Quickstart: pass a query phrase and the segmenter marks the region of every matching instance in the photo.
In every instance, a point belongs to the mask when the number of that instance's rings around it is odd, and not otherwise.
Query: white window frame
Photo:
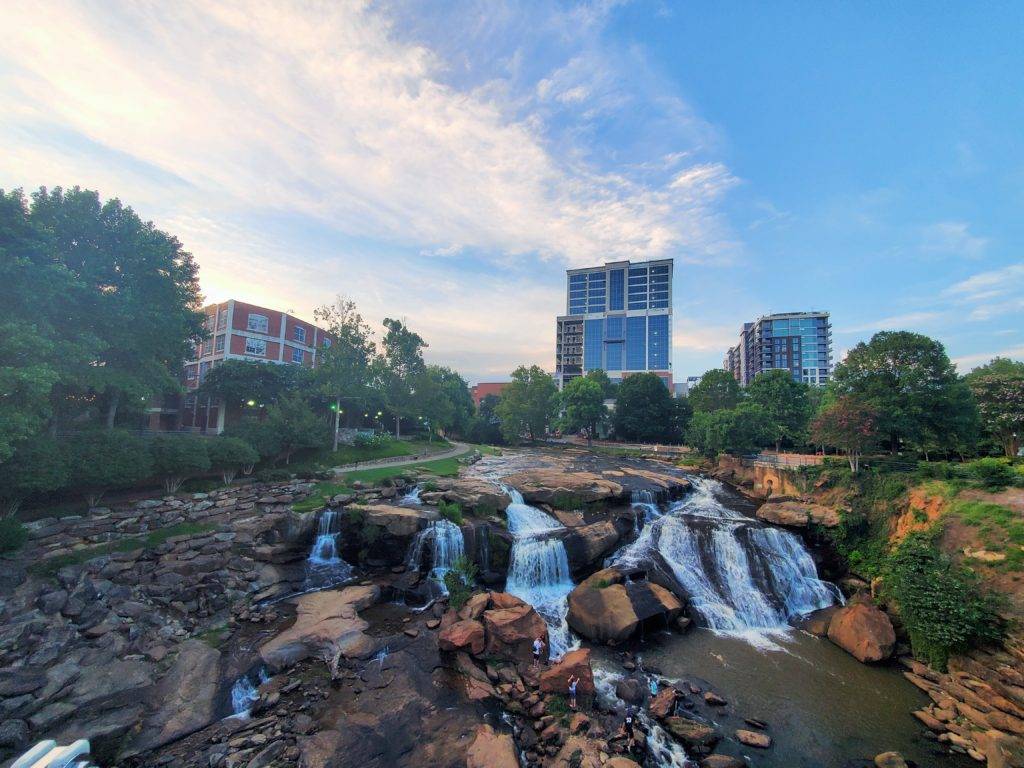
[[[302,364],[304,361],[304,350],[296,347],[291,347],[291,362],[297,364]]]
[[[245,354],[250,356],[261,357],[266,357],[267,353],[267,344],[266,340],[257,338],[246,337]]]
[[[214,354],[219,353],[224,351],[226,342],[226,334],[220,334],[215,338],[214,343]]]
[[[304,326],[296,325],[294,328],[294,340],[305,345],[306,341],[306,329]]]
[[[249,312],[247,319],[247,330],[252,332],[263,333],[269,333],[269,318],[265,315]]]

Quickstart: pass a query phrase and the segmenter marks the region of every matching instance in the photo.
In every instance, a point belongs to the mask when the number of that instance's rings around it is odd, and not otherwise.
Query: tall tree
[[[461,435],[467,434],[474,411],[474,405],[466,380],[451,368],[429,364],[426,371],[427,385],[424,396],[421,400],[423,414],[430,418],[432,426]]]
[[[711,411],[698,411],[694,415],[689,428],[688,439],[690,444],[705,456],[712,458],[723,452],[738,454],[752,453],[770,443],[773,437],[771,420],[766,410],[756,403],[744,402],[731,409],[719,409]]]
[[[608,412],[604,402],[606,396],[600,381],[587,377],[577,377],[567,383],[562,392],[562,402],[564,409],[564,420],[567,428],[571,430],[586,429],[588,446],[592,445],[592,440],[598,429],[608,418]]]
[[[971,371],[965,378],[976,400],[983,429],[1000,446],[1007,457],[1014,457],[1019,453],[1024,432],[1024,363],[997,357],[987,364]]]
[[[954,390],[957,384],[957,374],[941,343],[923,335],[902,331],[884,331],[874,335],[868,343],[859,343],[835,369],[834,384],[837,394],[853,396],[877,412],[877,430],[887,437],[891,453],[897,452],[902,441],[915,448],[922,448],[930,434],[944,434],[943,422],[956,418],[954,407],[959,401]]]
[[[654,373],[637,373],[626,377],[618,388],[612,423],[615,435],[619,439],[646,442],[676,442],[682,440],[685,424],[680,422],[686,418],[685,406],[673,399],[663,380]]]
[[[499,444],[504,441],[501,429],[501,421],[496,412],[500,399],[498,395],[490,394],[483,397],[469,428],[469,437],[473,442],[486,445]]]
[[[196,391],[197,397],[223,401],[228,409],[246,406],[265,407],[276,403],[283,395],[304,389],[308,382],[308,369],[291,365],[277,365],[245,360],[226,360],[209,370],[203,382]]]
[[[334,305],[326,305],[315,310],[314,316],[328,334],[327,345],[320,349],[314,374],[314,380],[319,390],[333,401],[334,422],[332,450],[338,450],[338,435],[342,413],[347,405],[349,411],[366,401],[371,383],[372,365],[375,349],[371,330],[357,310],[355,303],[351,300],[338,297]]]
[[[742,392],[734,376],[729,372],[722,369],[712,369],[704,374],[699,382],[689,391],[688,398],[694,412],[709,412],[717,410],[735,408],[742,398]]]
[[[806,431],[810,416],[810,409],[807,384],[796,381],[788,370],[775,369],[759,373],[747,388],[747,395],[750,401],[763,407],[771,422],[772,439],[777,451],[781,450],[782,443],[798,444],[806,440]]]
[[[811,439],[817,444],[833,446],[847,454],[852,474],[859,471],[860,458],[864,452],[877,444],[878,436],[877,427],[878,419],[877,412],[869,405],[851,396],[842,396],[822,409],[811,425]]]
[[[584,377],[599,384],[602,390],[604,399],[613,399],[616,395],[618,385],[613,383],[605,371],[601,369],[595,369],[588,372]]]
[[[501,421],[501,431],[507,441],[517,443],[524,432],[533,440],[544,434],[557,411],[558,399],[558,391],[553,379],[538,366],[521,366],[512,373],[512,380],[504,389],[495,411]]]
[[[318,418],[300,393],[288,393],[280,398],[276,404],[268,408],[265,427],[274,434],[279,442],[279,456],[288,464],[294,453],[304,448],[324,447],[327,443],[326,426],[323,421]]]
[[[422,351],[427,345],[423,338],[411,330],[400,320],[388,318],[383,321],[387,331],[383,339],[381,353],[378,359],[378,366],[381,389],[388,409],[395,417],[395,436],[400,438],[400,424],[401,418],[415,415],[417,403],[416,385],[427,370],[423,358]]]

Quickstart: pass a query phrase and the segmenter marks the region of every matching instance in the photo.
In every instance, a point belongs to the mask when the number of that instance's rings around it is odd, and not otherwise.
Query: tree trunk
[[[335,416],[334,423],[333,450],[335,453],[338,449],[338,438],[340,415],[340,398],[336,398]]]
[[[108,403],[106,418],[106,429],[113,430],[121,393],[116,389],[112,389]]]
[[[776,439],[775,445],[776,453],[781,453],[781,439],[777,440]]]
[[[400,439],[400,416],[396,414],[395,419],[395,435],[396,439]]]

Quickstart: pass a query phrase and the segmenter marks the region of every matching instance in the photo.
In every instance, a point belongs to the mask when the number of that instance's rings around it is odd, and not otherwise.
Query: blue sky
[[[564,310],[564,269],[623,258],[675,257],[674,366],[677,378],[718,366],[743,321],[771,311],[831,310],[837,355],[881,329],[911,329],[940,338],[963,371],[998,354],[1024,359],[1024,46],[1024,6],[1018,3],[480,3],[49,3],[0,6],[0,25],[9,32],[0,53],[0,188],[80,184],[120,198],[182,240],[200,262],[203,291],[211,301],[235,297],[305,314],[340,294],[354,299],[371,322],[402,316],[430,342],[428,358],[458,368],[470,380],[502,380],[519,362],[553,367],[554,316]]]

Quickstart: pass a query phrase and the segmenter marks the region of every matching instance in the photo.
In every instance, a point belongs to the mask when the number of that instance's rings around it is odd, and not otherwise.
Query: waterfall
[[[339,520],[337,510],[327,507],[321,512],[318,522],[318,529],[307,562],[307,582],[330,584],[346,580],[351,576],[352,566],[343,560],[339,554],[337,544]]]
[[[443,519],[430,522],[426,528],[416,534],[410,546],[406,561],[408,569],[419,571],[422,565],[424,552],[429,544],[430,558],[429,577],[444,585],[444,575],[452,569],[458,559],[464,555],[464,538],[461,529],[449,520]]]
[[[631,492],[631,506],[634,511],[634,532],[639,528],[652,522],[662,514],[659,508],[655,497],[652,491],[644,489],[636,489]],[[642,517],[642,525],[636,524]]]
[[[564,530],[564,526],[542,511],[525,503],[521,494],[513,488],[504,488],[512,500],[506,511],[508,527],[514,538],[505,590],[533,606],[548,625],[550,654],[554,658],[560,657],[577,644],[569,629],[566,618],[568,610],[567,597],[573,586],[565,545],[560,539],[549,537],[551,533]]]
[[[251,671],[237,679],[231,690],[232,709],[234,717],[247,718],[252,707],[259,698],[258,687],[269,681],[270,677],[266,667],[260,665],[258,669]]]
[[[703,624],[714,630],[734,632],[783,628],[793,619],[842,600],[835,586],[819,580],[813,561],[799,538],[789,532],[765,526],[725,507],[717,497],[722,487],[717,481],[694,478],[694,492],[643,529],[637,539],[614,556],[612,564],[641,567],[659,556],[675,577]]]
[[[422,484],[417,484],[407,493],[402,496],[399,501],[402,504],[418,506],[422,506],[422,502],[420,496],[423,490]]]

